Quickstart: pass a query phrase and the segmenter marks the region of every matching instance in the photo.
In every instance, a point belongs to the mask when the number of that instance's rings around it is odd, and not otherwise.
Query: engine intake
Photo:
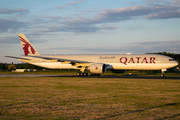
[[[97,64],[92,64],[88,67],[88,71],[89,69],[91,73],[102,74],[100,73],[105,73],[106,71],[106,65],[101,63],[95,63]]]

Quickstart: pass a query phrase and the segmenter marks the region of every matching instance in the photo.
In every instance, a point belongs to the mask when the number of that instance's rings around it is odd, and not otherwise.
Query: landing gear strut
[[[161,77],[165,77],[164,76],[165,71],[168,71],[166,69],[162,69],[161,72],[162,72]]]
[[[81,67],[80,70],[82,72],[77,73],[78,76],[88,76],[88,73],[84,73],[84,72],[86,68],[85,67]]]

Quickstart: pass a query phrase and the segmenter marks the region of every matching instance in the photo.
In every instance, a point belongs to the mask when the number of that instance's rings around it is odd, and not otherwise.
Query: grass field
[[[146,119],[150,120],[152,119],[165,120],[169,119],[178,120],[180,119],[180,80],[150,79],[133,79],[111,78],[85,78],[51,77],[0,77],[0,119],[76,119],[82,119],[84,120],[89,119],[128,119]]]

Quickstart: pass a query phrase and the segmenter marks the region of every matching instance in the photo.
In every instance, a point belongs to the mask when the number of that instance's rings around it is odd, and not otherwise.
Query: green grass
[[[0,77],[0,119],[76,119],[135,119],[180,119],[180,80],[150,79],[140,79],[104,78],[84,78],[42,77]]]

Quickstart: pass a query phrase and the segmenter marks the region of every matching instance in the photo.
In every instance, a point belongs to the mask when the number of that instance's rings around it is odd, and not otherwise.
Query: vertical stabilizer
[[[24,49],[24,53],[27,57],[27,55],[40,55],[40,54],[33,46],[30,42],[25,36],[23,33],[19,33],[19,37],[22,45],[23,51]]]

